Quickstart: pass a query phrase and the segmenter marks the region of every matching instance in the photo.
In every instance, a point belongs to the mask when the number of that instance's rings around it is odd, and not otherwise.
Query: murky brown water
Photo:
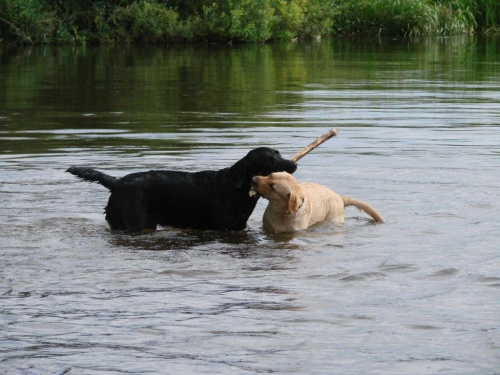
[[[499,370],[500,213],[500,39],[449,38],[411,41],[324,41],[320,43],[234,47],[104,48],[38,48],[0,51],[0,374],[198,374],[202,373],[397,374],[497,374]],[[63,171],[72,164],[95,166],[115,176],[148,169],[200,170],[227,167],[255,146],[271,146],[290,156],[334,125],[340,134],[300,161],[297,179],[322,183],[342,194],[364,199],[379,210],[388,223],[374,226],[354,208],[348,209],[346,224],[279,236],[266,235],[260,228],[265,202],[261,200],[245,231],[225,233],[164,229],[143,237],[110,234],[102,214],[109,193],[102,187],[81,182]]]

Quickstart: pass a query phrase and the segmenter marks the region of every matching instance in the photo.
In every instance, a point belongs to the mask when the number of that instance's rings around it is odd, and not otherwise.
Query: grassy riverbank
[[[357,35],[361,34],[410,36],[442,34],[446,35],[482,32],[498,32],[500,28],[500,1],[496,0],[84,0],[0,0],[0,41],[4,43],[32,44],[51,43],[155,43],[208,41],[263,42],[271,40],[288,40],[294,38],[312,38],[322,35],[338,34],[343,35]]]

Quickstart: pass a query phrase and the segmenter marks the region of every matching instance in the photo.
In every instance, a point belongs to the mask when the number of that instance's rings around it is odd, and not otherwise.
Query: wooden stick
[[[294,155],[291,159],[292,161],[296,162],[302,158],[304,156],[323,143],[329,139],[333,137],[338,135],[338,132],[336,128],[332,128],[326,133],[323,136],[319,137],[310,144]]]
[[[337,136],[338,132],[336,128],[332,128],[326,133],[323,136],[319,137],[310,144],[302,149],[302,150],[296,153],[291,159],[292,161],[296,162],[304,156],[323,143],[332,137]],[[249,192],[249,196],[252,197],[259,195],[252,187]]]

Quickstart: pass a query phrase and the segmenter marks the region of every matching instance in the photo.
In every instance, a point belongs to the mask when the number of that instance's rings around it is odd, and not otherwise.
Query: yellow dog
[[[269,201],[263,217],[264,230],[275,233],[292,232],[305,229],[317,223],[326,222],[345,223],[344,208],[348,206],[354,206],[368,214],[376,222],[384,222],[383,218],[376,210],[366,203],[353,198],[342,197],[327,187],[319,184],[307,182],[299,184],[291,174],[284,172],[277,172],[265,177],[256,175],[252,180],[252,188]]]

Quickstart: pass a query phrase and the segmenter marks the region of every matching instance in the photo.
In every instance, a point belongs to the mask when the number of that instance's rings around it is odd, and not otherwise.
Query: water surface
[[[498,374],[500,366],[499,299],[500,267],[500,177],[500,39],[445,38],[417,40],[324,40],[320,43],[251,46],[103,47],[3,49],[0,56],[0,373],[32,374],[296,373],[301,374]],[[260,201],[245,231],[221,233],[165,228],[144,237],[109,233],[102,213],[109,193],[99,185],[81,182],[63,171],[71,165],[90,165],[116,176],[149,169],[199,170],[225,168],[257,146],[271,146],[290,156],[334,125],[340,134],[301,160],[296,178],[325,184],[343,195],[365,200],[379,210],[388,223],[375,225],[354,208],[349,208],[345,225],[316,228],[291,235],[269,236],[260,229],[266,201]]]

